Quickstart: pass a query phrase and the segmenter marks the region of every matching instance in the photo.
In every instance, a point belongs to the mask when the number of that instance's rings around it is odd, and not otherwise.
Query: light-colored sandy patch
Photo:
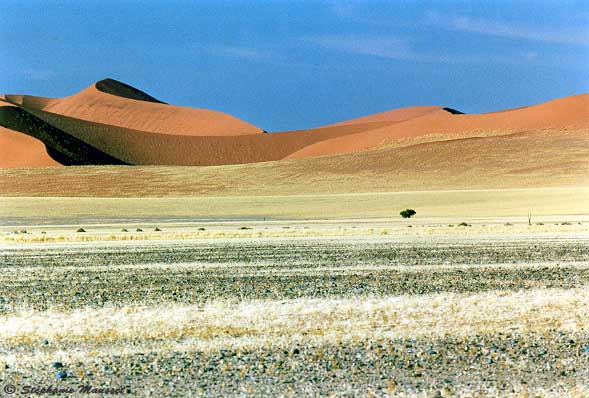
[[[508,333],[539,333],[557,330],[568,332],[585,331],[589,329],[589,288],[565,289],[545,289],[511,293],[495,291],[471,295],[445,293],[431,295],[357,299],[302,299],[275,301],[269,300],[237,303],[217,301],[201,305],[177,305],[164,303],[156,307],[132,305],[121,308],[89,308],[68,312],[24,312],[0,317],[0,339],[11,344],[27,344],[46,338],[61,342],[142,344],[149,341],[157,341],[164,347],[168,340],[203,349],[212,349],[229,346],[256,345],[270,345],[279,340],[284,343],[309,339],[331,341],[391,338],[429,338],[503,332]]]

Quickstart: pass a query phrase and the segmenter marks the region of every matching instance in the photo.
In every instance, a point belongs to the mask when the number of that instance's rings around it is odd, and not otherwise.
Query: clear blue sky
[[[69,95],[107,76],[121,80],[169,103],[220,110],[237,116],[270,131],[304,128],[409,105],[444,105],[470,113],[520,106],[589,91],[589,1],[539,1],[275,1],[23,1],[3,0],[0,9],[0,92],[59,97]]]

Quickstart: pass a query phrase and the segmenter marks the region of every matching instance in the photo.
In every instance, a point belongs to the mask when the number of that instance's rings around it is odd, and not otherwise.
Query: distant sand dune
[[[0,101],[0,125],[11,132],[3,131],[4,152],[11,152],[0,160],[0,167],[34,167],[59,164],[71,165],[108,164],[208,166],[264,162],[288,159],[321,157],[348,154],[368,155],[361,152],[413,146],[429,143],[440,149],[445,141],[480,137],[501,136],[517,133],[552,134],[556,131],[578,131],[581,137],[566,150],[577,150],[589,125],[589,95],[585,94],[562,98],[541,104],[485,114],[465,114],[438,106],[417,106],[392,110],[349,120],[314,129],[267,134],[261,129],[232,116],[216,111],[168,105],[140,90],[112,79],[104,79],[72,96],[61,98],[50,98],[22,95],[4,95]],[[522,159],[522,169],[533,167],[526,160]],[[417,166],[430,159],[416,159]],[[550,142],[556,137],[541,137]],[[377,161],[373,155],[365,159]]]
[[[111,79],[105,79],[72,96],[59,99],[51,99],[39,97],[19,96],[12,95],[7,97],[11,102],[26,107],[84,120],[90,121],[149,132],[178,135],[212,136],[223,135],[232,136],[263,133],[261,129],[227,114],[208,110],[167,105],[140,91]]]
[[[13,131],[11,145],[13,149],[22,150],[22,158],[17,160],[13,154],[0,160],[0,166],[10,168],[9,164],[19,163],[22,167],[31,165],[23,160],[30,159],[32,164],[46,163],[54,165],[46,159],[46,155],[63,165],[80,165],[127,164],[122,161],[55,127],[47,123],[19,107],[0,101],[0,122],[4,128]],[[28,153],[27,149],[23,147],[24,143],[32,146],[33,153]],[[43,143],[47,149],[44,153],[39,149]],[[15,138],[21,144],[15,147]]]
[[[445,135],[464,134],[474,136],[484,136],[491,132],[495,135],[507,134],[517,131],[530,131],[544,129],[571,128],[584,128],[589,127],[589,95],[584,94],[559,99],[533,106],[485,114],[461,114],[455,115],[440,109],[431,111],[412,119],[373,130],[343,137],[334,138],[306,147],[299,151],[289,155],[289,158],[302,158],[359,152],[378,148],[391,139],[412,138],[430,134]]]

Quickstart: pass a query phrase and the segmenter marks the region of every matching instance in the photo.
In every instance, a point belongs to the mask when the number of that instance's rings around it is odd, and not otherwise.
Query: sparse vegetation
[[[515,394],[572,396],[574,386],[588,384],[585,367],[589,324],[584,310],[589,306],[589,251],[584,240],[504,238],[489,245],[484,235],[476,239],[462,237],[445,242],[428,236],[424,226],[421,239],[410,244],[389,238],[327,240],[321,239],[231,240],[176,243],[106,245],[99,251],[87,245],[15,246],[4,250],[0,278],[3,285],[19,279],[14,288],[3,291],[0,307],[0,356],[5,379],[19,377],[44,383],[55,382],[55,371],[67,372],[60,385],[76,385],[85,379],[96,383],[123,384],[166,397],[171,388],[160,380],[175,379],[174,392],[188,397],[198,379],[204,396],[229,396],[239,384],[250,391],[249,396],[288,396],[289,380],[300,386],[310,379],[307,389],[317,396],[349,384],[350,390],[363,396],[367,384],[379,391],[390,389],[390,380],[395,380],[395,396],[433,395],[443,389],[456,397],[470,392],[474,384],[483,396],[507,389]],[[264,377],[264,391],[260,392],[259,377]],[[530,230],[522,223],[521,230],[528,234]],[[374,235],[381,235],[381,228],[374,228]],[[65,272],[70,283],[62,284]],[[563,383],[555,388],[554,379]]]
[[[402,211],[401,210],[400,215],[404,218],[410,218],[416,214],[416,211],[412,209],[406,209]]]

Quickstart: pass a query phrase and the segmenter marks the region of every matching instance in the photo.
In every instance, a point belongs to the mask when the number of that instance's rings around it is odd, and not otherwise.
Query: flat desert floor
[[[136,396],[312,397],[317,396],[350,397],[482,397],[495,396],[586,397],[589,393],[589,213],[585,207],[558,207],[554,215],[536,208],[530,226],[523,206],[502,216],[488,214],[495,210],[467,207],[463,215],[441,218],[422,216],[402,221],[400,217],[329,220],[244,218],[231,220],[180,219],[188,214],[156,218],[151,214],[130,211],[126,219],[116,212],[107,217],[99,205],[83,214],[76,213],[78,199],[70,199],[75,223],[65,221],[63,212],[35,219],[31,205],[48,199],[1,199],[6,208],[0,233],[0,362],[4,383],[14,384],[19,392],[27,385],[114,387]],[[38,221],[61,220],[61,224]]]

